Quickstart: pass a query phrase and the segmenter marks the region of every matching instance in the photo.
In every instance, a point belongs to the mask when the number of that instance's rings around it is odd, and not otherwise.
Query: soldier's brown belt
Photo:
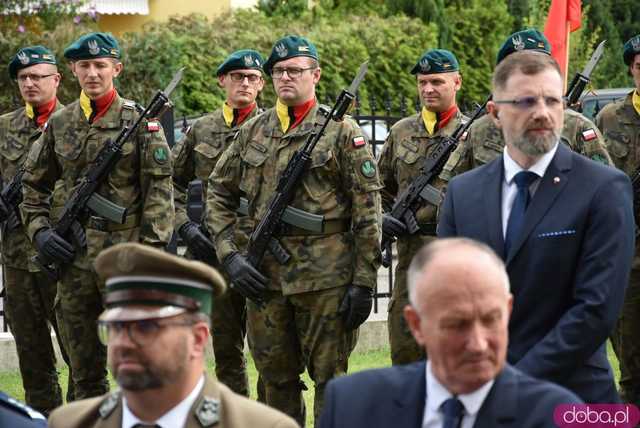
[[[283,224],[280,231],[279,235],[284,236],[296,236],[319,235],[326,235],[338,233],[343,233],[351,229],[351,223],[350,219],[336,219],[332,220],[324,220],[322,224],[322,231],[312,231],[289,224]]]
[[[120,224],[119,223],[115,223],[103,217],[95,216],[90,216],[90,217],[87,223],[87,228],[105,232],[111,232],[132,229],[139,226],[141,222],[141,216],[138,214],[133,214],[126,217],[124,223]]]

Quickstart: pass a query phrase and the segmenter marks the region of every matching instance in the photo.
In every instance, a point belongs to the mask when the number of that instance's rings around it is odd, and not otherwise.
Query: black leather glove
[[[398,237],[406,235],[408,232],[406,225],[402,221],[398,220],[391,215],[387,213],[383,214],[382,229],[383,234],[393,237]]]
[[[341,303],[339,311],[341,314],[347,330],[354,330],[366,321],[371,311],[373,300],[373,288],[355,285],[351,285],[348,289]]]
[[[232,288],[245,297],[252,300],[262,306],[263,300],[263,293],[269,280],[250,264],[244,256],[237,252],[231,254],[224,259],[223,265],[232,282]]]
[[[10,213],[10,211],[2,199],[1,197],[0,200],[0,222],[1,222],[5,221],[8,217]]]
[[[213,260],[215,257],[215,247],[211,241],[196,223],[192,222],[186,222],[179,230],[179,234],[189,249],[197,259],[204,261]]]
[[[65,264],[71,263],[73,261],[75,253],[73,246],[61,237],[51,228],[41,228],[36,234],[34,239],[37,250],[46,261],[53,261]]]

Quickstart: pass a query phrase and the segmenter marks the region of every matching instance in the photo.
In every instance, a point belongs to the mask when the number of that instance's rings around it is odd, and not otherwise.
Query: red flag
[[[569,45],[569,33],[575,31],[581,27],[581,0],[551,0],[548,16],[545,26],[544,33],[551,45],[551,53],[554,58],[559,64],[566,82],[568,67]]]

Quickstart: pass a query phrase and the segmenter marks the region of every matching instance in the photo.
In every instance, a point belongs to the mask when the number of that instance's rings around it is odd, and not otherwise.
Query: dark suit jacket
[[[506,264],[515,301],[509,327],[508,361],[529,375],[558,383],[573,391],[586,402],[614,402],[618,399],[606,353],[605,342],[613,328],[621,308],[634,252],[634,224],[630,181],[624,173],[575,154],[561,143],[527,209],[522,234],[514,243]],[[438,227],[439,237],[462,236],[486,243],[505,260],[501,212],[501,195],[504,170],[502,155],[492,162],[454,178],[449,184]]]
[[[353,375],[336,378],[327,384],[324,406],[320,421],[320,428],[353,428],[364,427],[368,428],[385,427],[420,428],[424,413],[426,388],[425,373],[425,361],[407,365],[360,372]],[[553,422],[553,412],[557,404],[568,403],[581,403],[580,399],[569,391],[556,385],[529,377],[507,364],[496,379],[477,416],[474,428],[526,428],[555,426]]]

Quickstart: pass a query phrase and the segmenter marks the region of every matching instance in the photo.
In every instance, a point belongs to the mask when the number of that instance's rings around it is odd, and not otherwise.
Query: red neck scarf
[[[256,107],[257,104],[255,102],[250,105],[244,108],[234,108],[233,110],[234,118],[232,124],[232,128],[241,125],[250,115]]]
[[[289,130],[293,129],[301,123],[312,108],[317,104],[315,97],[310,100],[300,105],[289,107],[288,110],[291,121],[291,126],[290,124]]]
[[[438,113],[438,121],[437,128],[439,129],[443,129],[450,121],[450,120],[456,116],[458,110],[457,105],[454,104],[451,108],[444,112]]]
[[[115,87],[111,90],[101,97],[91,101],[92,114],[89,120],[90,124],[95,122],[105,115],[115,99],[117,94]]]
[[[47,122],[50,116],[54,111],[57,104],[57,98],[54,98],[48,102],[41,105],[35,108],[34,107],[35,120],[36,124],[40,129]]]

